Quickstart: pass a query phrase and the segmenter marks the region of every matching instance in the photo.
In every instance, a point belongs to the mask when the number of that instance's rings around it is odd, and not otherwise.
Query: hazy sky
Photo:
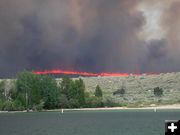
[[[6,77],[13,76],[18,72],[26,69],[29,70],[63,69],[95,72],[126,72],[130,73],[149,72],[171,72],[180,71],[180,25],[180,0],[0,0],[0,77]]]

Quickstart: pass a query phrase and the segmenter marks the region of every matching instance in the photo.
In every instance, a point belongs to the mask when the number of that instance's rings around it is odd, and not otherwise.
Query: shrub
[[[104,107],[104,103],[103,103],[102,99],[95,96],[92,96],[86,99],[86,107],[94,108],[99,107]]]
[[[119,106],[119,104],[114,102],[112,99],[109,98],[105,100],[107,101],[104,102],[104,106],[109,107],[114,107]]]
[[[123,88],[119,89],[117,91],[113,92],[113,95],[117,95],[124,96],[125,92],[125,89]]]
[[[44,102],[42,101],[40,101],[40,104],[36,105],[34,105],[32,109],[35,111],[39,111],[43,110],[44,104]]]
[[[25,110],[25,107],[20,100],[17,99],[13,101],[14,108],[16,111],[20,111]]]
[[[12,111],[16,110],[13,102],[11,101],[5,101],[2,108],[3,111]]]
[[[158,97],[161,97],[163,94],[163,89],[159,87],[155,87],[154,90],[154,95]]]

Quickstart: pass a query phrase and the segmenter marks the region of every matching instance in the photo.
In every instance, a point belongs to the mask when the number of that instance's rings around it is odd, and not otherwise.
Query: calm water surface
[[[86,112],[66,112],[62,114],[58,112],[50,112],[30,113],[26,113],[4,114],[0,114],[0,135],[164,135],[164,121],[167,119],[180,119],[180,111],[176,110],[177,111],[161,111],[156,113],[149,111],[137,111],[133,110],[134,111],[100,111],[94,112],[96,111]]]

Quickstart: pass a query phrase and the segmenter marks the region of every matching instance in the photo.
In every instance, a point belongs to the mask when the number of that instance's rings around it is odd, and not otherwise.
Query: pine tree
[[[97,85],[95,91],[95,93],[94,93],[96,97],[102,97],[103,95],[102,91],[99,85]]]

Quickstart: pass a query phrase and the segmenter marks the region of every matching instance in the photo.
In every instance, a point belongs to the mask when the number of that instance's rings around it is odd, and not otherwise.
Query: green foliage
[[[99,85],[97,85],[95,91],[94,95],[97,97],[102,97],[103,95],[102,91]]]
[[[78,99],[70,99],[69,102],[69,107],[72,108],[77,108],[81,107],[80,103],[79,103]]]
[[[107,98],[105,102],[104,101],[104,106],[109,107],[114,107],[119,106],[119,104],[114,102],[111,98]]]
[[[21,102],[22,106],[30,109],[37,110],[42,109],[42,105],[44,109],[54,109],[59,107],[60,108],[76,108],[85,106],[85,85],[82,79],[76,80],[74,81],[70,78],[66,76],[63,78],[59,89],[57,86],[56,80],[48,76],[44,75],[36,75],[30,72],[23,72],[18,75],[18,77],[16,83],[17,88],[16,91],[11,91],[11,93],[12,99]]]
[[[48,76],[41,76],[40,90],[42,93],[42,95],[44,103],[44,108],[47,109],[53,109],[57,107],[58,105],[58,95],[59,93],[57,85],[56,80]]]
[[[3,111],[12,111],[16,110],[15,107],[14,103],[11,101],[5,101],[2,108]]]
[[[0,98],[0,111],[4,110],[3,109],[3,102]]]
[[[74,83],[72,79],[67,76],[66,76],[62,78],[62,83],[61,81],[60,87],[61,93],[67,96],[68,100],[73,96],[74,92],[72,91],[73,83]]]
[[[158,97],[161,97],[163,94],[163,89],[159,87],[155,87],[154,90],[154,95]]]
[[[32,109],[32,110],[36,111],[40,111],[43,110],[44,105],[44,101],[42,99],[38,105],[34,105]]]
[[[21,106],[25,107],[24,108],[28,107],[26,105],[26,99],[24,93],[19,93],[18,92],[17,97],[14,98],[14,101],[20,102]]]
[[[26,71],[19,73],[15,82],[15,88],[11,88],[8,93],[5,93],[5,82],[0,82],[0,110],[4,110],[9,111],[17,110],[19,111],[27,109],[27,110],[31,109],[37,111],[44,109],[66,108],[70,108],[93,107],[102,107],[106,106],[108,107],[117,106],[117,104],[115,103],[110,99],[103,101],[103,93],[99,85],[97,85],[95,91],[94,96],[91,95],[87,92],[85,92],[85,85],[83,80],[81,79],[76,79],[74,80],[66,76],[62,78],[62,82],[58,85],[55,79],[49,76],[45,75],[37,75]]]
[[[13,104],[14,110],[20,111],[25,110],[25,106],[23,106],[22,102],[19,100],[17,99],[13,101]]]
[[[61,97],[61,100],[59,100],[60,104],[60,107],[69,107],[74,108],[83,107],[85,104],[85,85],[82,79],[77,80],[73,81],[73,80],[66,76],[62,79],[61,85],[61,89],[60,87],[61,94],[65,95]],[[63,102],[64,104],[64,105],[62,104]]]
[[[58,107],[61,108],[69,108],[70,106],[69,102],[66,96],[67,95],[61,94],[58,100],[59,102],[58,103]]]
[[[5,81],[1,81],[0,84],[0,99],[4,101],[6,97],[5,96]]]
[[[104,107],[104,104],[101,98],[95,96],[90,96],[92,97],[88,97],[86,100],[86,107],[94,108],[99,107]]]
[[[17,90],[17,96],[22,103],[22,104],[28,108],[31,108],[34,101],[35,102],[37,103],[38,101],[37,97],[41,96],[40,95],[39,93],[40,93],[37,88],[37,87],[41,87],[38,85],[39,81],[39,76],[36,75],[30,72],[25,72],[27,71],[23,72],[19,74],[16,82]]]
[[[57,107],[58,91],[57,85],[55,79],[52,78],[46,75],[36,75],[30,72],[23,72],[19,74],[16,82],[17,90],[16,92],[12,92],[12,98],[15,99],[15,98],[22,103],[22,106],[25,106],[30,109],[33,109],[34,106],[37,106],[42,103],[41,102],[42,98],[44,103],[44,108],[48,109],[52,109]]]
[[[76,90],[76,94],[75,98],[79,103],[80,107],[83,107],[85,104],[85,85],[82,79],[77,80],[75,82]]]
[[[117,95],[124,96],[125,92],[125,89],[123,88],[119,89],[117,91],[113,92],[113,95]]]

